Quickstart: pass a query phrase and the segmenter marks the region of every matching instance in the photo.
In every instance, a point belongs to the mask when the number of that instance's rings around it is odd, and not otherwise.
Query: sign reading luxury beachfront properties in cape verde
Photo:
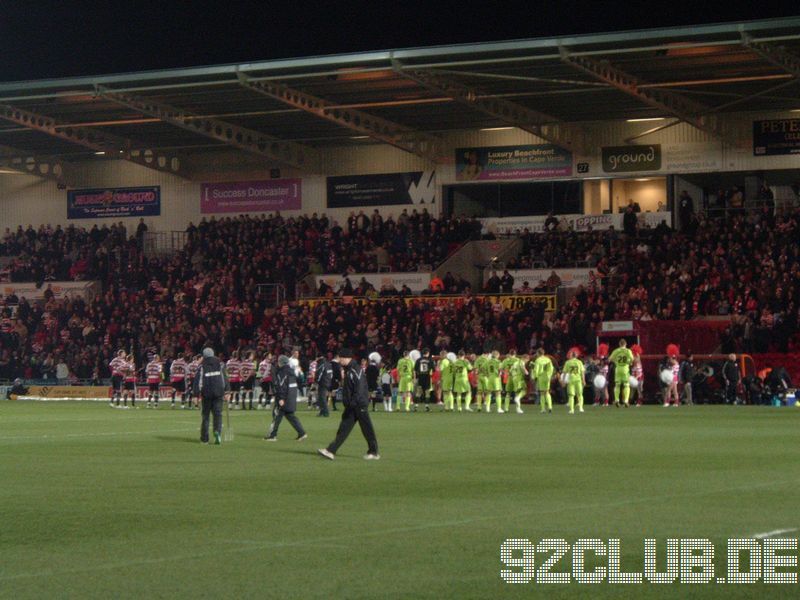
[[[552,144],[533,145],[460,148],[456,149],[456,180],[461,181],[503,180],[522,179],[541,179],[573,176],[573,156],[571,152]]]

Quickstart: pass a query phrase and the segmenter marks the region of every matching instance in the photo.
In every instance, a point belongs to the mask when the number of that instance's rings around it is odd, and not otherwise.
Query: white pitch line
[[[779,529],[767,532],[755,534],[751,537],[755,539],[762,539],[771,538],[780,535],[793,532],[798,531],[798,528],[789,528],[785,529]]]
[[[14,436],[0,437],[0,442],[20,440],[41,439],[55,440],[69,438],[106,437],[111,436],[134,435],[146,435],[162,433],[170,433],[194,431],[194,429],[181,428],[183,429],[167,429],[144,431],[114,432],[82,433],[57,435],[45,434],[33,436]]]

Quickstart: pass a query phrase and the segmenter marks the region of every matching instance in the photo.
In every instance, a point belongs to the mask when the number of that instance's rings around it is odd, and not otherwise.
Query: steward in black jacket
[[[209,439],[209,416],[213,411],[213,424],[215,443],[221,444],[222,418],[222,410],[225,392],[229,389],[227,378],[224,368],[219,359],[215,357],[212,348],[204,348],[203,353],[203,358],[194,380],[194,390],[196,395],[201,397],[202,403],[201,442],[208,443]]]
[[[288,420],[297,433],[297,442],[308,438],[301,423],[295,414],[298,394],[298,385],[295,371],[289,364],[289,358],[282,355],[278,359],[278,369],[273,379],[276,397],[273,409],[273,419],[265,439],[269,441],[276,441],[279,427],[281,422],[284,417]]]
[[[318,450],[318,453],[328,459],[333,460],[338,449],[348,437],[357,421],[360,426],[361,430],[368,444],[368,453],[363,457],[368,460],[379,460],[378,446],[374,430],[369,413],[369,395],[366,371],[358,361],[353,360],[353,352],[348,349],[342,349],[339,354],[339,361],[343,368],[342,389],[342,401],[345,408],[335,440],[326,448]]]

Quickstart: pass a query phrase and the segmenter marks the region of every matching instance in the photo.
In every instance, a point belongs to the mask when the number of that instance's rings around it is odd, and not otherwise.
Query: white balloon
[[[415,350],[410,351],[409,355],[412,361],[416,362],[421,356],[421,354],[419,350],[413,349]]]
[[[380,354],[376,352],[371,352],[368,357],[369,361],[374,362],[372,363],[380,364],[382,359]]]
[[[606,378],[602,375],[598,375],[594,377],[593,383],[595,388],[599,389],[603,389],[606,385]]]
[[[672,370],[666,369],[661,371],[660,376],[661,381],[666,385],[671,385],[674,379]]]
[[[447,355],[447,359],[451,362],[455,362],[457,359],[456,354],[452,352],[449,352]]]
[[[637,378],[633,376],[632,375],[629,379],[629,384],[631,388],[636,389],[639,387],[639,382]]]

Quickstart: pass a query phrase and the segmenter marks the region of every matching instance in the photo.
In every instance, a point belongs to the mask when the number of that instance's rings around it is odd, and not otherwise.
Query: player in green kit
[[[402,358],[397,362],[398,382],[398,390],[400,401],[404,401],[406,413],[410,411],[411,399],[414,389],[414,364],[409,355],[409,351],[406,350]]]
[[[466,356],[465,351],[460,349],[458,357],[453,366],[453,391],[458,412],[462,412],[462,397],[466,410],[471,412],[470,403],[471,405],[471,386],[469,380],[469,373],[473,368]]]
[[[488,395],[485,402],[487,413],[491,411],[492,398],[496,398],[498,413],[504,413],[501,404],[501,398],[502,386],[500,372],[501,364],[499,351],[494,350],[491,355],[487,360],[486,366],[487,374],[486,381]]]
[[[564,363],[563,372],[566,377],[566,385],[569,408],[569,414],[574,414],[574,408],[575,400],[577,397],[579,412],[583,413],[583,391],[585,384],[585,368],[583,363],[578,357],[577,352],[571,351],[568,355],[568,360]]]
[[[490,355],[488,354],[482,354],[475,359],[474,368],[478,375],[476,393],[477,411],[481,412],[485,395],[488,393],[488,362]]]
[[[448,411],[453,409],[453,376],[452,367],[454,361],[451,361],[446,351],[442,350],[440,354],[440,360],[438,364],[438,368],[440,375],[440,384],[442,395],[442,400],[444,404],[444,410]]]
[[[552,412],[552,400],[550,392],[550,386],[554,371],[554,366],[550,357],[546,356],[543,348],[539,348],[536,353],[537,357],[534,362],[533,377],[536,381],[537,390],[540,398],[541,412],[544,413],[545,411]]]
[[[630,386],[630,369],[634,359],[633,353],[628,349],[626,340],[621,338],[618,346],[610,355],[608,360],[614,364],[614,400],[615,406],[620,406],[620,399],[626,408],[629,406]]]
[[[527,390],[526,377],[528,373],[523,362],[517,355],[515,349],[511,349],[507,357],[501,364],[501,369],[505,371],[507,378],[505,386],[505,411],[510,413],[510,401],[513,395],[516,406],[516,412],[522,415],[521,400]]]

